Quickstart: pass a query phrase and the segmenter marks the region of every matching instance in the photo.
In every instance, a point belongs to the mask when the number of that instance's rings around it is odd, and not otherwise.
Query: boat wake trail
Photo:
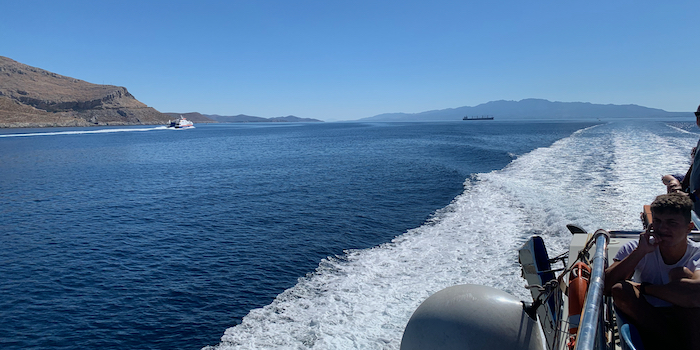
[[[571,236],[564,225],[574,223],[592,232],[596,229],[640,229],[639,213],[644,205],[666,190],[660,180],[660,174],[686,172],[689,163],[688,152],[695,145],[697,135],[678,131],[663,124],[620,122],[583,129],[549,147],[537,149],[516,159],[504,169],[488,173],[475,174],[465,182],[465,191],[448,206],[438,211],[428,222],[397,237],[391,242],[370,249],[346,251],[344,255],[324,259],[315,271],[300,279],[296,285],[282,293],[269,305],[251,311],[240,324],[227,330],[215,349],[287,348],[328,349],[398,349],[404,328],[414,310],[430,295],[448,286],[469,283],[485,285],[501,289],[523,300],[530,300],[517,260],[517,250],[533,233],[543,236],[551,255],[565,252]]]
[[[145,128],[139,128],[109,129],[87,130],[60,131],[56,132],[44,132],[28,133],[6,134],[0,134],[0,138],[17,137],[49,136],[69,135],[92,134],[112,133],[123,132],[140,132],[160,130],[164,130],[169,129],[165,126],[157,126],[159,127]]]

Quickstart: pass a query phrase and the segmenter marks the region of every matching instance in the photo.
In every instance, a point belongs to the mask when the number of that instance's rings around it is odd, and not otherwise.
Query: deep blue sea
[[[640,208],[664,190],[659,175],[687,170],[689,149],[697,143],[697,130],[686,120],[673,123],[648,120],[543,122],[493,121],[431,123],[197,124],[194,130],[171,130],[158,127],[0,129],[0,349],[50,348],[55,349],[234,349],[398,349],[402,330],[414,309],[431,293],[457,283],[481,283],[497,287],[527,299],[514,251],[533,233],[543,234],[551,250],[562,251],[568,242],[565,223],[576,223],[589,228],[637,228]]]

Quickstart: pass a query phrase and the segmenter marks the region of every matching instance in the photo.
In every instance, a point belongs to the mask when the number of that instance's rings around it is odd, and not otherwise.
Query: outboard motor
[[[429,297],[416,309],[405,328],[400,350],[458,350],[493,350],[498,349],[521,350],[545,350],[545,342],[540,325],[526,313],[522,302],[510,294],[494,288],[478,285],[457,285],[442,290]]]

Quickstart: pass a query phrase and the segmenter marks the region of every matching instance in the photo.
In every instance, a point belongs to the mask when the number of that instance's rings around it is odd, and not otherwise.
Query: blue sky
[[[332,1],[280,1],[257,0],[235,1],[141,1],[0,0],[0,55],[33,66],[93,83],[125,86],[137,99],[162,112],[196,112],[225,115],[245,114],[264,117],[293,115],[330,121],[357,119],[390,112],[414,112],[476,105],[490,101],[536,98],[567,102],[577,101],[608,104],[635,104],[672,111],[694,111],[700,100],[700,1],[565,1],[534,0],[528,1],[410,1]]]

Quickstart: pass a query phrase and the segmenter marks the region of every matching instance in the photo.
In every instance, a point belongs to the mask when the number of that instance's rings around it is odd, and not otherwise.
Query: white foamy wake
[[[85,130],[60,131],[56,132],[44,132],[28,133],[6,134],[1,134],[0,138],[15,137],[49,136],[68,135],[93,134],[109,133],[126,132],[139,132],[169,129],[165,126],[157,126],[159,127],[143,128],[127,128],[119,129],[115,128],[111,129]]]
[[[546,148],[537,149],[516,159],[506,169],[477,175],[465,183],[465,191],[424,225],[408,231],[391,242],[371,249],[347,251],[345,255],[323,260],[315,272],[299,279],[297,285],[280,294],[270,305],[250,311],[241,324],[226,330],[218,349],[399,349],[403,329],[412,313],[426,297],[443,288],[457,284],[471,283],[487,285],[502,289],[524,300],[529,299],[517,262],[517,249],[533,234],[542,234],[552,255],[564,251],[570,239],[565,224],[574,222],[588,229],[640,229],[639,213],[642,207],[665,189],[660,180],[660,174],[685,172],[688,162],[688,151],[696,142],[695,136],[678,132],[678,136],[660,137],[654,132],[663,127],[667,133],[671,129],[663,125],[629,124],[599,125],[580,131]]]

